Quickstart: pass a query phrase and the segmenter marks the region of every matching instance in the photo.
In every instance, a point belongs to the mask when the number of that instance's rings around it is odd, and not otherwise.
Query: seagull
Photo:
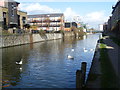
[[[87,51],[84,47],[83,50],[84,48],[84,52],[88,52],[88,49]]]
[[[70,55],[68,55],[68,59],[74,59],[74,57]]]
[[[21,65],[23,60],[22,58],[21,61],[17,61],[16,64]]]

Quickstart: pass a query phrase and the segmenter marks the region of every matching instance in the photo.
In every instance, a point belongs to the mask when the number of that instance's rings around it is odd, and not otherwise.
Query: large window
[[[26,24],[26,17],[22,17],[23,24]]]
[[[65,28],[70,28],[71,24],[70,26],[70,23],[65,23]]]

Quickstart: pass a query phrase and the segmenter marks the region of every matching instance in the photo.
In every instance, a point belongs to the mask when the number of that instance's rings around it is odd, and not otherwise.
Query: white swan
[[[21,59],[21,61],[15,63],[21,65],[23,62],[22,63],[23,59]]]
[[[84,52],[88,52],[88,49],[87,51],[84,47],[83,50],[84,48]]]
[[[74,57],[70,55],[68,55],[68,59],[74,59]]]
[[[73,52],[74,52],[74,49],[70,50]]]
[[[22,67],[18,68],[21,70],[19,71],[22,71]]]
[[[90,49],[90,51],[94,51],[94,49]]]

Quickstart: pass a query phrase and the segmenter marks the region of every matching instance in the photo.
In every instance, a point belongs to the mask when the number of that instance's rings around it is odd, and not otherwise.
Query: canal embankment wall
[[[64,37],[68,37],[75,36],[74,32],[65,32],[64,35]]]
[[[100,79],[101,75],[100,77],[101,73],[100,62],[99,58],[100,60],[100,53],[99,44],[99,40],[98,40],[95,51],[92,62],[91,66],[88,77],[86,83],[86,88],[101,88],[101,77]]]
[[[53,33],[49,34],[42,35],[38,34],[32,34],[18,35],[4,35],[0,36],[0,48],[7,47],[9,47],[19,45],[27,44],[39,42],[49,40],[61,39],[63,36],[62,34],[58,33]]]

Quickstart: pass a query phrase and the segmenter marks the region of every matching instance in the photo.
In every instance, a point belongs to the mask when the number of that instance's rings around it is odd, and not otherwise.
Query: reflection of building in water
[[[83,39],[86,39],[87,36],[85,35],[84,34]]]
[[[69,37],[65,37],[63,40],[66,45],[64,46],[70,48],[76,47],[72,44],[74,44],[79,40],[81,40],[81,38]]]

